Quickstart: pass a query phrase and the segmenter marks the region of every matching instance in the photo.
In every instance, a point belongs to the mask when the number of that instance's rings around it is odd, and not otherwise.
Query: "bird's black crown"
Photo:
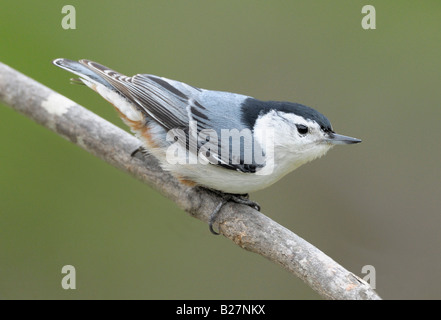
[[[320,125],[321,129],[326,132],[332,132],[332,127],[330,122],[324,115],[312,108],[301,104],[281,101],[262,101],[252,98],[247,98],[242,104],[242,120],[250,129],[254,128],[255,123],[259,117],[264,115],[273,110],[287,113],[291,113],[316,122]]]

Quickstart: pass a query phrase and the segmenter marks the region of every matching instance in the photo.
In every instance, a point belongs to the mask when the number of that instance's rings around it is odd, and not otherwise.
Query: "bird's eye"
[[[308,127],[304,125],[300,124],[298,124],[296,125],[297,129],[297,130],[299,134],[304,135],[308,133]]]

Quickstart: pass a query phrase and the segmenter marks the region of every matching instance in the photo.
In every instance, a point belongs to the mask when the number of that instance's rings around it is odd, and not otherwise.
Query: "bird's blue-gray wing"
[[[254,144],[251,130],[243,123],[241,115],[241,105],[248,96],[225,92],[207,90],[194,87],[181,82],[146,74],[139,74],[132,77],[125,76],[92,61],[82,60],[81,62],[99,74],[125,97],[136,105],[150,118],[157,122],[166,130],[180,129],[175,132],[184,132],[185,137],[179,137],[181,141],[186,141],[188,150],[209,150],[206,155],[207,160],[212,164],[221,166],[225,168],[245,172],[255,172],[258,167],[253,160],[245,159],[245,155]],[[245,138],[239,138],[239,151],[233,148],[234,139],[228,138],[229,143],[221,139],[222,134],[235,133],[239,132],[243,135],[250,135],[252,142],[248,145]],[[201,141],[200,136],[217,136],[217,140],[207,138],[208,141]],[[197,135],[196,139],[190,139],[191,134]],[[190,145],[191,141],[196,141],[197,146]]]

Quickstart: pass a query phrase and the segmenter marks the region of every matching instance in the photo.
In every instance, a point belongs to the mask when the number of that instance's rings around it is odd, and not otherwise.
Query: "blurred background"
[[[87,87],[70,85],[70,74],[51,65],[53,58],[92,59],[125,74],[150,73],[182,81],[203,88],[243,93],[264,100],[284,100],[302,103],[315,108],[327,116],[337,132],[363,139],[363,144],[335,148],[324,157],[302,167],[270,188],[250,195],[272,218],[316,246],[349,270],[362,277],[363,265],[375,266],[377,291],[384,299],[441,299],[441,155],[439,125],[441,118],[441,1],[436,1],[225,1],[48,1],[3,1],[0,13],[0,60],[82,105],[115,124],[126,129],[110,105]],[[192,218],[158,193],[7,107],[0,104],[0,299],[316,299],[320,297],[301,281],[268,260],[239,248],[226,238],[211,235],[206,224]],[[61,267],[73,264],[77,273],[77,290],[62,290]],[[376,8],[376,30],[363,30],[361,8],[368,3]],[[61,9],[68,3],[76,8],[76,30],[63,30]]]

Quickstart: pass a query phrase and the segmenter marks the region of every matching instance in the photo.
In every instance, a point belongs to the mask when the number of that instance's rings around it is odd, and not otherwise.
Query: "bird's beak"
[[[326,142],[337,145],[338,144],[353,144],[363,142],[359,139],[358,139],[351,137],[333,133],[331,133],[328,135],[328,139],[326,139]]]

